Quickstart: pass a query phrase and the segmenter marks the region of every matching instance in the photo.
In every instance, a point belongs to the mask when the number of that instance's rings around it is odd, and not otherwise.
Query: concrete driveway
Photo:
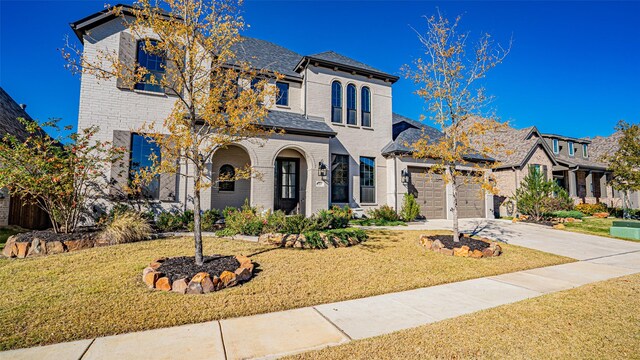
[[[474,234],[508,243],[581,260],[587,260],[633,252],[640,251],[640,242],[627,241],[554,229],[545,226],[512,222],[507,220],[469,219],[460,219],[460,228],[462,232]],[[413,223],[405,227],[383,227],[390,230],[429,230],[452,229],[452,220],[428,220],[421,224]]]

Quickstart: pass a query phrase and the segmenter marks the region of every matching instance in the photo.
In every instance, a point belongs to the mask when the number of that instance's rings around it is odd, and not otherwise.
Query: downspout
[[[304,90],[304,115],[305,119],[308,119],[307,106],[307,98],[308,94],[307,83],[307,76],[308,66],[305,66],[304,79],[304,84],[303,82]]]

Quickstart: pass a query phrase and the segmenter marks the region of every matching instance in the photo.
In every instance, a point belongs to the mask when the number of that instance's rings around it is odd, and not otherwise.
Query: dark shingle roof
[[[613,155],[617,151],[619,147],[619,141],[624,135],[621,131],[617,131],[609,136],[604,137],[600,136],[597,136],[591,139],[591,144],[589,147],[590,158],[596,161],[605,162],[605,157]]]
[[[331,137],[336,135],[336,132],[331,129],[324,121],[322,118],[310,117],[306,119],[304,115],[295,113],[280,111],[269,111],[269,113],[262,123],[265,126],[283,130],[287,133],[320,136]]]
[[[340,54],[333,51],[327,51],[316,54],[310,55],[308,57],[321,60],[342,64],[347,65],[364,70],[375,72],[384,73],[384,72],[358,61],[348,57]]]
[[[320,53],[306,56],[300,61],[296,67],[296,70],[301,70],[309,61],[322,63],[326,66],[337,67],[350,72],[360,73],[382,79],[386,81],[395,82],[400,78],[398,77],[387,73],[348,57],[337,53],[333,51],[327,51]]]
[[[236,54],[238,60],[244,61],[256,69],[263,69],[277,72],[291,78],[295,78],[299,79],[303,76],[293,70],[302,58],[302,56],[286,48],[267,41],[248,37],[243,37],[242,41],[234,45],[232,49]]]
[[[23,124],[18,121],[18,118],[23,118],[28,120],[32,120],[30,116],[20,107],[2,87],[0,87],[0,138],[4,137],[7,133],[16,136],[20,141],[24,141],[29,135],[29,134]]]

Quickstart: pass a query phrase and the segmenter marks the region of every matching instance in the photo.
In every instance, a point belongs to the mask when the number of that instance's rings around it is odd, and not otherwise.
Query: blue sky
[[[425,29],[424,15],[434,14],[437,6],[448,17],[463,16],[462,27],[474,36],[487,31],[504,44],[513,36],[513,50],[503,64],[490,73],[485,83],[487,90],[497,99],[492,105],[502,120],[509,120],[516,127],[535,125],[542,131],[578,137],[610,134],[619,118],[635,123],[640,122],[640,31],[637,21],[640,10],[640,2],[383,2],[347,1],[339,2],[317,1],[249,1],[244,6],[245,18],[250,27],[244,34],[277,43],[304,55],[333,50],[390,73],[400,75],[400,67],[420,56],[420,46],[411,27]],[[65,70],[57,48],[62,47],[64,35],[75,38],[67,24],[104,8],[102,1],[0,1],[0,84],[18,103],[27,103],[30,116],[43,120],[52,117],[61,117],[64,124],[76,125],[79,99],[79,79]],[[425,112],[422,101],[413,94],[414,86],[404,78],[393,86],[393,111],[416,119]]]

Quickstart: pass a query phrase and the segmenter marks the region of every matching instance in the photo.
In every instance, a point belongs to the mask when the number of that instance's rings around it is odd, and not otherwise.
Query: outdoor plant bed
[[[89,248],[103,244],[98,237],[99,232],[90,230],[72,233],[56,233],[51,230],[44,230],[22,233],[9,237],[3,250],[1,255],[11,258],[11,257],[24,258],[29,256],[55,254]]]
[[[354,246],[364,241],[368,238],[367,233],[360,229],[337,229],[339,230],[317,231],[310,231],[303,234],[293,234],[269,233],[260,235],[258,242],[261,244],[272,245],[280,247],[307,249],[322,249]]]
[[[163,258],[157,259],[151,262],[148,267],[143,270],[142,279],[149,288],[164,291],[170,291],[182,294],[203,294],[221,290],[249,280],[253,275],[254,265],[248,257],[242,255],[234,256],[213,255],[204,257],[204,262],[202,266],[197,266],[193,257],[185,257]]]
[[[502,253],[502,248],[497,242],[481,238],[473,238],[464,234],[460,234],[459,242],[454,242],[453,235],[420,235],[420,244],[429,250],[451,256],[479,258],[500,256]]]

